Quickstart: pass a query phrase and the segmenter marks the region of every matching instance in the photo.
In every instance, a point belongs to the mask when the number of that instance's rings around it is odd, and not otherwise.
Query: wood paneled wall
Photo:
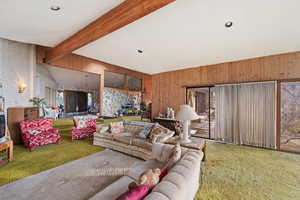
[[[143,88],[148,92],[142,95],[142,101],[144,102],[151,101],[152,95],[152,85],[151,81],[152,77],[150,75],[132,70],[128,69],[118,66],[103,62],[93,59],[78,55],[74,54],[70,54],[62,58],[51,63],[52,67],[53,66],[79,71],[92,73],[99,74],[101,82],[100,85],[100,100],[102,101],[103,97],[103,93],[104,83],[104,71],[114,72],[131,76],[142,79]],[[46,53],[50,48],[47,47],[37,46],[36,59],[37,57],[37,64],[44,64]],[[102,110],[102,102],[100,102],[100,110]]]
[[[246,82],[263,81],[274,80],[295,79],[300,78],[300,52],[291,53],[271,56],[270,56],[233,62],[193,68],[168,72],[156,74],[152,76],[153,98],[152,99],[152,116],[156,116],[159,112],[164,113],[168,106],[178,110],[179,106],[180,105],[185,103],[186,95],[186,86],[202,86],[218,84]]]

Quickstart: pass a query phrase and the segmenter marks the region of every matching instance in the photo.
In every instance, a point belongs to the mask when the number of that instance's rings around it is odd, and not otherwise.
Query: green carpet
[[[261,149],[249,147],[225,144],[221,144],[209,142],[207,146],[207,160],[203,165],[203,183],[201,188],[198,192],[197,196],[194,200],[295,200],[300,199],[300,155]]]
[[[90,155],[99,151],[103,150],[103,148],[96,146],[92,146],[92,139],[89,139],[73,141],[71,139],[71,135],[72,119],[66,119],[64,120],[55,120],[55,127],[60,129],[60,133],[62,138],[59,145],[54,144],[41,147],[36,149],[31,152],[25,149],[23,145],[14,145],[14,158],[13,162],[5,164],[4,166],[0,166],[0,186],[40,172],[48,169],[53,168],[68,162]]]

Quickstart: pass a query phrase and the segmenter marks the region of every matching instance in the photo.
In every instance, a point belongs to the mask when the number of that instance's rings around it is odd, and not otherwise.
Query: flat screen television
[[[5,139],[5,131],[6,127],[4,126],[6,126],[5,117],[4,113],[2,114],[0,114],[0,142],[3,142]]]

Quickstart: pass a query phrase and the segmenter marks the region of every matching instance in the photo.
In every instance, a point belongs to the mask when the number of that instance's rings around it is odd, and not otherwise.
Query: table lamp
[[[176,117],[176,119],[183,122],[183,132],[182,136],[180,140],[181,143],[190,143],[191,141],[189,138],[189,121],[199,119],[200,117],[190,105],[181,105],[180,108],[179,112],[177,112]]]

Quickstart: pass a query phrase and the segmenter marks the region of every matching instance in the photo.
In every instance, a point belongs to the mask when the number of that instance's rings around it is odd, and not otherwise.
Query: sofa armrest
[[[151,158],[156,160],[160,162],[164,162],[164,163],[168,161],[174,147],[174,145],[167,144],[161,143],[153,143],[152,147],[152,151]],[[187,152],[191,150],[184,147],[181,147],[181,154],[182,156]],[[198,150],[193,150],[196,151]]]

